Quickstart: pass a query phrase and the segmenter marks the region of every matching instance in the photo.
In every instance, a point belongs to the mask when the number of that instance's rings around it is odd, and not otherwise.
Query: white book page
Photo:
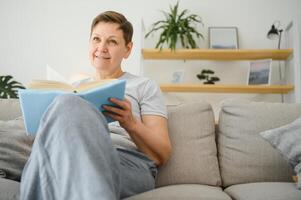
[[[47,64],[46,67],[46,74],[47,80],[59,81],[61,82],[68,83],[67,79],[62,75],[59,73],[54,69]]]
[[[47,80],[50,80],[63,82],[74,86],[75,87],[76,87],[81,84],[84,83],[88,82],[93,81],[92,75],[91,74],[83,73],[76,73],[72,75],[73,76],[67,78],[63,76],[63,75],[58,72],[53,68],[47,64],[46,69],[47,76]]]

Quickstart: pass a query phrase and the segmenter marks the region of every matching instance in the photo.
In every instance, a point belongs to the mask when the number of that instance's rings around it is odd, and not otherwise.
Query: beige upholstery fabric
[[[0,120],[11,120],[22,115],[20,106],[19,101],[18,99],[0,99]]]
[[[20,185],[19,182],[16,182],[8,179],[0,178],[0,200],[19,200],[20,197],[19,193],[19,189]]]
[[[33,142],[33,137],[27,136],[26,134],[23,119],[20,117],[13,120],[5,121],[0,121],[0,169],[2,172],[2,177],[14,180],[20,181],[22,171],[26,162],[27,161],[31,151],[31,147]]]
[[[225,192],[229,194],[232,198],[234,200],[300,200],[301,198],[301,190],[296,189],[296,186],[292,183],[269,182],[267,183],[255,183],[243,184],[231,186],[228,188],[226,188]]]
[[[154,190],[139,194],[135,196],[125,199],[126,200],[231,200],[231,198],[224,192],[223,192],[221,188],[217,187],[201,185],[187,184],[183,184],[181,185],[166,186],[164,187],[158,188]]]
[[[157,180],[157,186],[162,186],[174,184],[193,183],[204,184],[216,186],[220,186],[221,182],[218,165],[215,139],[214,124],[214,118],[211,106],[205,102],[197,102],[188,104],[168,107],[168,121],[169,133],[173,149],[172,155],[169,161],[164,166],[160,168]]]
[[[301,115],[301,104],[260,103],[256,102],[240,101],[228,100],[223,103],[220,115],[219,124],[218,146],[219,150],[219,161],[223,185],[227,186],[235,184],[254,182],[283,181],[291,181],[291,177],[294,172],[278,151],[275,149],[258,134],[262,131],[278,127],[291,122]]]

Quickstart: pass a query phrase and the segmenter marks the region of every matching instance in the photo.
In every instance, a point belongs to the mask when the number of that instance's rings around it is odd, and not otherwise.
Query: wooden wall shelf
[[[206,60],[229,61],[246,60],[265,59],[270,58],[274,60],[287,60],[292,55],[293,51],[292,49],[178,49],[174,52],[169,49],[142,49],[142,54],[144,59],[160,59],[173,60],[171,59],[180,60]],[[294,85],[221,85],[188,84],[161,84],[160,87],[163,92],[197,92],[220,93],[252,93],[275,94],[283,94],[288,93],[294,90]]]
[[[256,93],[277,94],[288,93],[294,89],[294,85],[240,85],[215,85],[193,84],[161,84],[160,87],[163,92],[198,92],[219,93]]]
[[[169,49],[162,49],[161,51],[158,49],[142,49],[142,54],[144,59],[174,59],[189,60],[193,59],[193,60],[197,59],[210,60],[223,60],[227,61],[234,60],[249,60],[262,59],[271,58],[274,60],[286,60],[292,55],[293,51],[292,49],[238,49],[177,49],[174,53]]]

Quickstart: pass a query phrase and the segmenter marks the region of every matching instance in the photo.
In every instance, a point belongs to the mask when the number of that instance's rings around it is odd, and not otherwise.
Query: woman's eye
[[[117,45],[117,41],[113,40],[109,40],[109,42],[108,40],[109,44],[113,45]]]
[[[98,37],[93,37],[93,41],[97,41],[96,42],[100,41],[100,38]]]

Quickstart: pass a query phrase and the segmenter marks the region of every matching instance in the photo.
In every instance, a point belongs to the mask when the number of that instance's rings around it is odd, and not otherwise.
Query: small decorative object
[[[209,27],[209,48],[216,49],[238,49],[238,34],[237,27]]]
[[[174,72],[173,71],[172,78],[171,82],[174,83],[182,83],[184,78],[184,72],[183,70],[179,70]]]
[[[18,94],[17,89],[25,89],[25,87],[20,83],[16,81],[14,81],[12,76],[8,75],[6,76],[0,76],[0,98],[4,99],[11,98],[18,98]]]
[[[248,85],[265,85],[270,84],[271,74],[271,69],[272,59],[261,59],[263,60],[259,60],[251,61],[250,63],[248,77]]]
[[[207,69],[205,69],[200,72],[202,73],[197,74],[197,78],[199,78],[200,80],[204,80],[206,81],[202,83],[204,84],[216,84],[214,83],[221,80],[218,77],[214,76],[212,76],[215,72],[211,70]]]
[[[194,14],[188,15],[188,10],[186,9],[180,12],[178,9],[179,3],[178,1],[174,7],[170,7],[170,13],[162,11],[165,16],[165,20],[158,21],[153,24],[151,29],[145,36],[146,39],[152,32],[162,30],[155,48],[159,48],[162,49],[164,44],[167,44],[170,49],[174,51],[175,50],[178,39],[180,39],[183,48],[196,48],[198,47],[194,38],[195,35],[198,38],[203,38],[202,34],[196,30],[196,24],[199,23],[203,24],[201,19],[198,15]]]
[[[267,34],[267,38],[273,40],[279,39],[278,40],[278,49],[280,49],[281,41],[281,36],[283,29],[280,29],[280,21],[276,21],[272,24],[271,28]]]

